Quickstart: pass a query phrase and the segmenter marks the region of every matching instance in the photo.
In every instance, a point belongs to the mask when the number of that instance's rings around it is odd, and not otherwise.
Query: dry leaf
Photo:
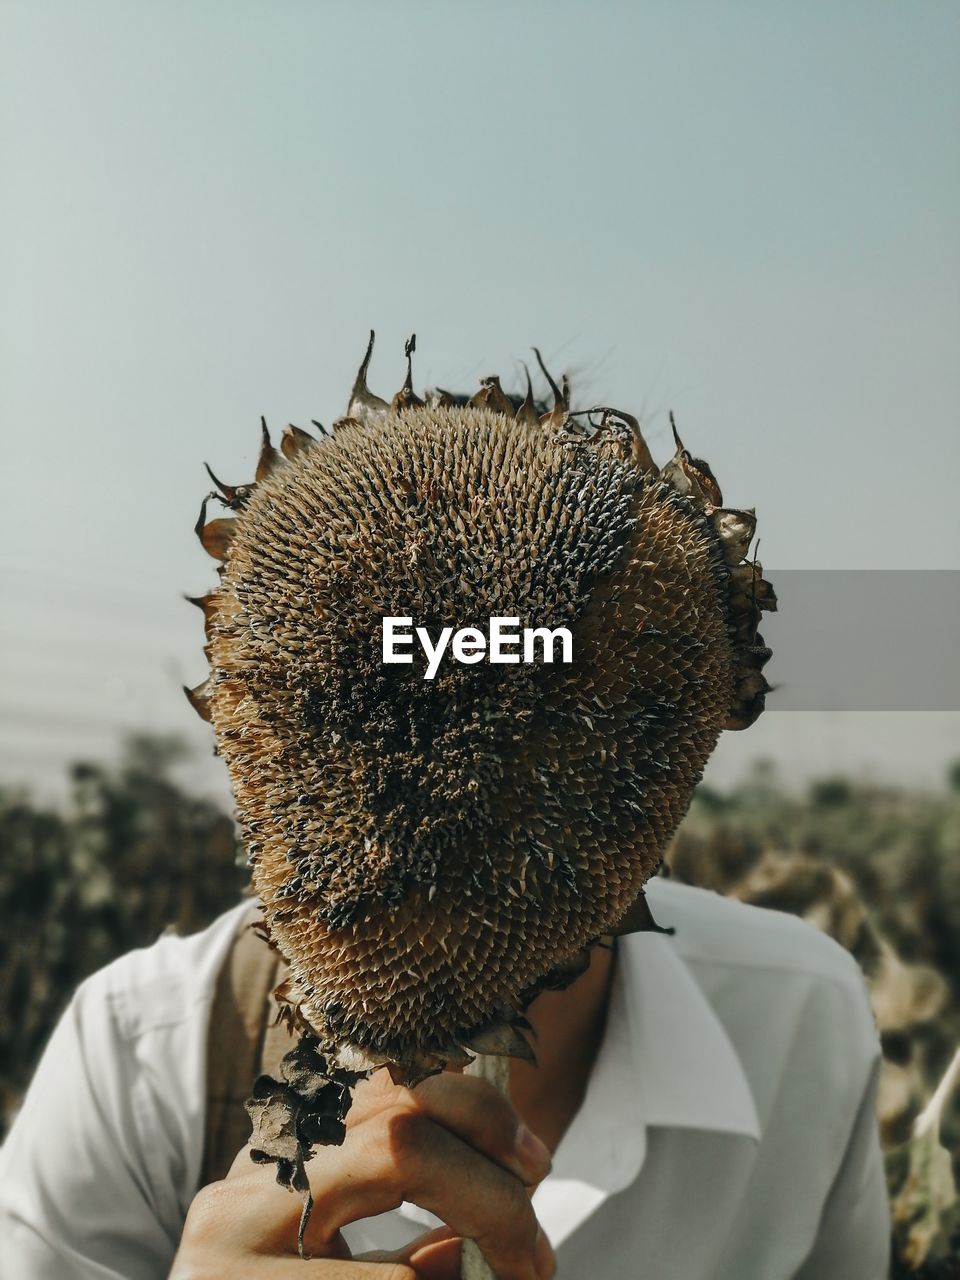
[[[947,1271],[931,1270],[929,1275],[960,1276],[960,1207],[950,1154],[940,1141],[940,1123],[946,1103],[960,1076],[960,1052],[959,1048],[929,1104],[917,1119],[910,1139],[887,1156],[887,1171],[892,1201],[894,1246],[897,1259],[911,1274],[939,1263],[947,1264]]]

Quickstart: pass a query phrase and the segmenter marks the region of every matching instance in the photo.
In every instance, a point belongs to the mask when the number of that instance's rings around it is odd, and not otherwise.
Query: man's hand
[[[465,1236],[476,1241],[499,1280],[547,1280],[555,1273],[553,1251],[537,1223],[528,1192],[548,1173],[549,1150],[521,1124],[509,1101],[484,1080],[451,1073],[431,1077],[412,1090],[395,1086],[384,1069],[356,1087],[343,1146],[321,1148],[307,1166],[314,1202],[304,1244],[309,1263],[298,1258],[296,1244],[301,1198],[276,1184],[273,1166],[255,1165],[244,1147],[224,1180],[202,1188],[190,1206],[170,1280],[409,1280],[458,1280],[461,1242]],[[405,1199],[435,1213],[447,1226],[418,1238],[400,1252],[352,1258],[340,1228],[354,1221],[396,1209]]]

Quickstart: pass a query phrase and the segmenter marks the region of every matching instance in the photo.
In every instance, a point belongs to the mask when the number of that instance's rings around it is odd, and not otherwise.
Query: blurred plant
[[[858,958],[867,978],[884,1054],[879,1106],[895,1225],[895,1275],[930,1279],[960,1275],[953,1232],[958,1231],[955,1182],[960,1174],[960,1107],[953,1087],[960,1041],[960,760],[950,767],[942,792],[914,792],[837,777],[819,779],[802,795],[790,792],[766,760],[740,786],[725,792],[701,785],[670,851],[668,861],[676,878],[802,916],[834,936]],[[230,817],[212,802],[189,795],[173,778],[190,758],[175,739],[141,736],[130,739],[117,767],[81,762],[72,769],[72,797],[62,813],[36,804],[22,790],[0,789],[0,1000],[17,1015],[0,1022],[0,1124],[9,1119],[54,1023],[80,979],[133,947],[148,945],[167,929],[194,932],[237,901],[248,880]]]
[[[949,1153],[941,1143],[941,1125],[944,1109],[960,1077],[960,1053],[958,1049],[928,1105],[916,1119],[910,1140],[887,1156],[888,1181],[892,1204],[894,1237],[897,1258],[910,1274],[957,1262],[960,1245],[960,1204]]]
[[[667,858],[676,878],[761,906],[795,913],[831,935],[854,955],[865,973],[883,1050],[878,1105],[880,1134],[888,1153],[888,1179],[894,1220],[893,1276],[940,1280],[960,1276],[960,1223],[955,1186],[960,1169],[960,1108],[952,1090],[960,1064],[960,797],[960,761],[949,770],[944,794],[914,793],[832,777],[816,781],[802,798],[772,784],[769,764],[754,773],[742,786],[722,796],[700,790]]]
[[[5,924],[0,939],[0,1002],[17,1016],[0,1021],[0,1131],[8,1121],[56,1019],[80,980],[127,950],[153,942],[168,927],[184,933],[196,930],[237,901],[248,874],[239,864],[232,820],[210,801],[190,796],[171,779],[171,769],[188,758],[176,739],[131,737],[117,768],[81,762],[72,769],[72,798],[62,814],[36,805],[22,790],[0,789],[0,916]]]
[[[772,777],[768,763],[724,795],[699,788],[674,843],[669,859],[680,878],[725,892],[769,850],[807,855],[850,876],[878,928],[904,961],[931,965],[948,980],[954,1001],[960,1000],[960,760],[951,766],[942,792],[917,792],[840,778],[818,779],[805,794],[792,793]]]

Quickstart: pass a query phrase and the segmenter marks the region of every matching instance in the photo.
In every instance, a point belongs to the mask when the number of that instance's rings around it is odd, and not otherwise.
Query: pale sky
[[[417,331],[416,382],[465,389],[495,370],[509,382],[534,343],[573,378],[575,395],[640,413],[657,460],[670,455],[666,410],[674,409],[687,445],[712,463],[731,505],[756,506],[766,568],[960,569],[960,12],[953,0],[808,6],[755,3],[336,3],[229,0],[9,0],[0,7],[0,137],[5,185],[0,211],[0,402],[3,436],[0,782],[23,778],[54,790],[65,759],[110,753],[123,726],[181,730],[205,753],[196,781],[224,789],[207,735],[177,688],[204,676],[200,616],[178,597],[212,587],[216,572],[191,533],[210,464],[228,482],[251,479],[261,412],[275,429],[340,414],[370,326],[379,332],[372,383],[387,396],[403,381],[403,338]],[[725,780],[762,752],[799,777],[843,767],[934,784],[960,748],[960,714],[771,712],[747,733],[725,735],[712,769]]]

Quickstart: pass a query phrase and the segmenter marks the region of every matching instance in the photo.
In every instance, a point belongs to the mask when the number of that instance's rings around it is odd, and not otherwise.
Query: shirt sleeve
[[[200,932],[184,937],[166,934],[150,946],[126,953],[81,984],[56,1027],[0,1154],[0,1280],[166,1280],[180,1239],[184,1219],[196,1190],[202,1163],[207,1080],[206,1065],[209,1017],[218,976],[236,934],[253,905],[246,898]]]
[[[143,1139],[144,1079],[132,1045],[122,1031],[110,988],[108,969],[83,982],[59,1022],[47,1046],[0,1155],[0,1276],[7,1280],[160,1280],[168,1275],[179,1235],[166,1223]]]
[[[887,1280],[890,1261],[890,1215],[884,1168],[876,1117],[876,1104],[880,1065],[877,1059],[867,1081],[844,1154],[824,1207],[817,1236],[812,1250],[795,1276],[795,1280]]]

